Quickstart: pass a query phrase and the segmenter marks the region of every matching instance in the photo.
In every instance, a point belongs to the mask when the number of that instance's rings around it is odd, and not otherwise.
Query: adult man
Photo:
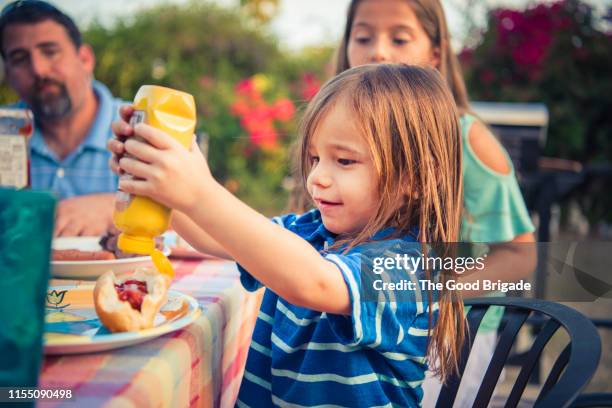
[[[79,30],[68,16],[47,2],[36,0],[22,0],[8,4],[0,14],[0,49],[4,62],[5,75],[9,85],[15,90],[21,99],[18,105],[30,107],[35,117],[35,130],[30,142],[31,164],[31,183],[33,188],[54,191],[60,200],[57,207],[54,234],[58,236],[93,235],[103,234],[111,226],[117,177],[111,172],[107,164],[110,154],[106,148],[107,141],[112,135],[110,124],[118,115],[119,100],[114,99],[106,87],[93,79],[95,56],[90,46],[82,44]]]

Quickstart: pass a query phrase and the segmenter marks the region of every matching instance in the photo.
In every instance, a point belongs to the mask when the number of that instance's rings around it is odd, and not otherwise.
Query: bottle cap
[[[145,255],[149,255],[154,251],[155,247],[155,243],[153,238],[148,237],[128,235],[124,233],[121,233],[118,238],[117,247],[124,252],[128,253],[132,253]]]

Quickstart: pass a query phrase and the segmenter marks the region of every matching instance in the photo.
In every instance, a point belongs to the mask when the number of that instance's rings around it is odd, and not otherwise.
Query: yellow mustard
[[[116,227],[122,231],[118,239],[118,248],[125,252],[151,255],[158,272],[173,276],[174,272],[170,263],[162,252],[156,249],[154,238],[162,234],[168,229],[170,216],[170,209],[148,198],[118,191],[113,219]],[[133,105],[135,110],[130,122],[132,126],[142,122],[161,130],[178,140],[186,148],[190,149],[196,122],[196,110],[193,96],[187,93],[159,86],[145,85],[140,88],[135,97]],[[120,177],[133,177],[127,173]]]

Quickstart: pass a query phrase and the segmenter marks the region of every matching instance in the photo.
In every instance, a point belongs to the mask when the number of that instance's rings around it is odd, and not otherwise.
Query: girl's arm
[[[530,232],[517,235],[509,242],[494,244],[490,244],[490,250],[484,263],[486,267],[481,271],[476,271],[461,277],[461,282],[472,282],[487,279],[495,281],[512,282],[525,278],[532,274],[535,269],[537,261],[537,251],[534,236]],[[499,144],[483,123],[475,121],[469,131],[469,143],[474,153],[483,164],[493,171],[504,175],[509,173],[511,169],[506,157]],[[463,291],[462,295],[466,297],[482,296],[486,291]]]
[[[467,273],[460,278],[461,282],[470,282],[481,281],[484,279],[495,281],[500,280],[503,282],[513,282],[528,277],[535,269],[537,261],[537,250],[534,238],[532,233],[527,233],[516,236],[511,242],[490,245],[490,250],[484,262],[484,269]],[[487,291],[462,290],[462,296],[467,297],[476,297],[484,295]]]
[[[210,243],[214,241],[264,285],[292,304],[315,310],[338,314],[350,314],[350,301],[347,287],[338,267],[326,260],[305,240],[277,225],[236,198],[213,179],[205,159],[194,142],[190,151],[186,149],[176,141],[161,131],[141,123],[132,128],[125,120],[113,124],[114,133],[127,137],[136,134],[144,139],[148,144],[129,137],[125,143],[114,141],[113,146],[109,146],[113,152],[125,151],[135,158],[124,156],[117,163],[122,170],[134,175],[137,179],[121,179],[118,187],[125,192],[147,196],[186,215],[213,240],[203,236],[201,241]]]

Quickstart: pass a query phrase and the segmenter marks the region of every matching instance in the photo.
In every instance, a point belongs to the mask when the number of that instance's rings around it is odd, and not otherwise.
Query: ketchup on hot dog
[[[127,280],[123,283],[114,285],[117,292],[118,296],[121,301],[128,301],[132,308],[141,312],[141,308],[144,296],[148,294],[146,282],[132,279],[133,280]]]

